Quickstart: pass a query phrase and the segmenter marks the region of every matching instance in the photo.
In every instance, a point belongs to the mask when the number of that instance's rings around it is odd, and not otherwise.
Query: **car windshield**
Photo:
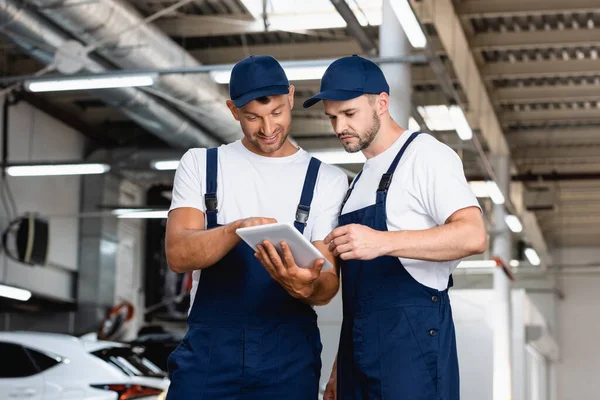
[[[103,349],[92,353],[93,354],[126,374],[130,376],[151,377],[164,377],[168,375],[152,362],[143,356],[144,349],[136,346],[137,347],[115,347]]]

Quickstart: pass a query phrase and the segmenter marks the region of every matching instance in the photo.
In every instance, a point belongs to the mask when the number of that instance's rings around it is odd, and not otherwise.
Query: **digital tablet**
[[[302,268],[309,268],[313,266],[315,261],[321,258],[326,259],[322,269],[323,271],[334,267],[331,262],[305,237],[291,224],[283,223],[268,224],[237,229],[236,232],[253,250],[258,251],[257,245],[266,240],[270,241],[277,250],[280,255],[282,254],[280,242],[285,242],[290,249],[297,265]]]

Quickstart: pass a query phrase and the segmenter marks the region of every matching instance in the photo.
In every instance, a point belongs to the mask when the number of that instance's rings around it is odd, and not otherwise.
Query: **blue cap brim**
[[[360,96],[365,93],[361,91],[332,90],[326,90],[321,92],[310,98],[303,103],[303,108],[308,108],[312,106],[321,100],[341,101],[345,101],[353,99]]]
[[[247,93],[239,97],[233,101],[236,107],[240,108],[252,101],[261,97],[277,95],[289,94],[289,86],[269,86],[267,87],[263,87],[253,91]]]

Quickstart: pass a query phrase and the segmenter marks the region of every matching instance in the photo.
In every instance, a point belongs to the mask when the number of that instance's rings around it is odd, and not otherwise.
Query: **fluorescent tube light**
[[[523,227],[518,217],[514,215],[506,215],[505,218],[505,222],[512,232],[517,233],[522,232]]]
[[[505,200],[505,199],[497,184],[493,181],[487,181],[487,184],[489,196],[495,204],[499,205],[504,204]]]
[[[178,160],[167,160],[163,161],[155,161],[151,163],[152,168],[156,169],[157,170],[176,170],[178,166],[180,161]]]
[[[526,257],[532,265],[536,266],[540,265],[541,261],[535,249],[531,248],[526,248],[525,251],[525,255]]]
[[[414,48],[425,48],[427,41],[423,31],[410,5],[407,0],[392,0],[391,5],[409,41]]]
[[[330,151],[326,151],[318,150],[309,152],[316,158],[327,164],[357,164],[364,163],[366,159],[362,152],[350,153],[346,152],[342,150],[336,151],[334,150]]]
[[[459,137],[464,141],[472,139],[473,134],[469,124],[463,111],[459,106],[454,105],[449,107],[449,116]]]
[[[10,286],[0,284],[0,297],[10,298],[16,300],[22,301],[26,301],[30,299],[32,295],[31,291]]]
[[[160,210],[156,211],[132,211],[124,213],[118,214],[118,218],[131,219],[163,219],[167,218],[168,212],[167,210]]]
[[[466,261],[461,261],[457,267],[458,268],[493,268],[497,266],[497,264],[495,260],[464,260]]]
[[[493,181],[470,181],[469,185],[476,197],[483,198],[488,197],[492,199],[495,204],[504,204],[505,199],[496,183]]]
[[[511,268],[512,267],[519,267],[520,263],[518,260],[511,260],[509,264]]]
[[[55,79],[50,79],[30,81],[25,83],[25,87],[28,91],[33,92],[65,91],[72,90],[102,89],[109,88],[134,87],[150,86],[153,85],[156,79],[156,74],[142,74],[138,75],[131,75],[107,77],[103,76],[97,77],[75,78]]]
[[[10,166],[6,168],[7,174],[11,176],[49,176],[72,175],[77,175],[100,174],[108,172],[110,169],[110,165],[99,163],[86,163],[82,164],[58,164],[36,165],[30,165]]]
[[[408,130],[413,131],[419,131],[421,128],[418,123],[413,117],[409,117],[408,126]]]

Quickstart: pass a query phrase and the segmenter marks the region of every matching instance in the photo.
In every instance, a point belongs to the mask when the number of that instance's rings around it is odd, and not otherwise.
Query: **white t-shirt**
[[[395,171],[387,196],[387,227],[389,231],[410,230],[423,230],[442,225],[454,212],[467,207],[479,205],[466,180],[461,160],[453,150],[430,135],[422,133],[408,146]],[[393,145],[384,152],[366,161],[362,174],[343,210],[343,214],[375,204],[377,187],[383,174],[386,173],[394,158],[413,132],[407,130]],[[446,290],[449,276],[458,264],[459,260],[450,262],[433,262],[399,258],[410,275],[423,285],[439,290]]]
[[[279,222],[293,223],[311,156],[300,148],[295,154],[285,157],[262,157],[250,151],[239,141],[220,146],[218,153],[218,168],[217,193],[218,207],[217,222],[222,225],[228,224],[240,219],[252,217],[265,217],[274,218]],[[310,212],[303,235],[312,242],[323,240],[338,224],[337,220],[340,208],[348,186],[348,179],[345,173],[333,166],[322,163],[319,170]],[[206,213],[204,198],[206,191],[206,149],[191,149],[184,154],[175,175],[171,206],[170,210],[185,207],[191,207]],[[192,305],[200,277],[200,269],[193,272],[193,285],[191,294]]]

